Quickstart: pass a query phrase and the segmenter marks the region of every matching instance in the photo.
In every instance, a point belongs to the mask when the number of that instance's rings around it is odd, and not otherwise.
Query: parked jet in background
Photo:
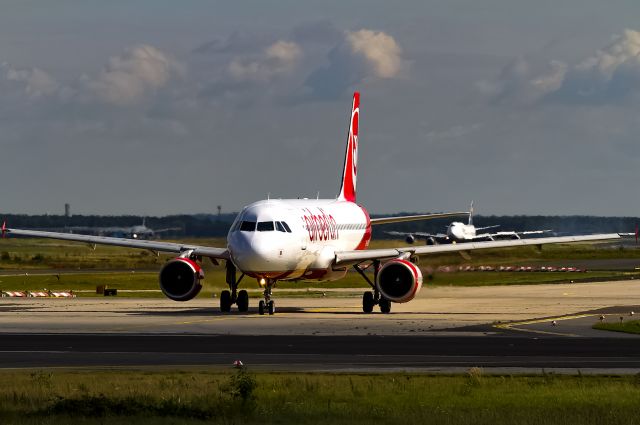
[[[126,227],[102,227],[80,226],[66,227],[64,231],[71,233],[78,233],[105,236],[111,236],[135,239],[153,239],[160,233],[183,230],[179,227],[174,227],[158,229],[152,229],[146,226],[146,218],[143,218],[143,224]]]
[[[384,248],[380,249],[368,249],[373,225],[455,216],[462,213],[425,214],[410,216],[377,218],[371,219],[366,209],[356,203],[356,183],[358,167],[359,93],[354,93],[345,157],[339,194],[335,199],[271,199],[255,202],[242,209],[228,232],[226,247],[212,247],[200,245],[138,240],[16,229],[2,227],[2,234],[38,237],[138,248],[160,252],[178,253],[178,257],[166,262],[159,273],[160,288],[168,298],[178,301],[189,301],[199,293],[204,273],[201,264],[202,258],[209,258],[215,263],[224,260],[226,268],[226,280],[230,290],[220,294],[220,310],[227,313],[235,303],[241,312],[247,312],[250,299],[246,290],[236,290],[245,276],[254,278],[263,290],[263,298],[258,305],[258,312],[273,314],[276,310],[271,291],[278,280],[304,280],[331,281],[343,278],[352,267],[372,288],[363,294],[362,305],[363,312],[370,313],[377,304],[383,313],[390,313],[392,302],[403,303],[413,299],[422,287],[422,272],[416,264],[417,257],[434,253],[532,245],[594,241],[620,238],[617,234],[607,234],[473,243],[460,245]],[[230,180],[228,190],[234,190],[234,182]],[[373,280],[366,274],[366,270],[373,271]]]
[[[473,201],[470,206],[468,221],[466,224],[461,222],[452,222],[447,228],[445,234],[434,234],[423,232],[410,232],[388,231],[387,234],[398,236],[403,236],[408,243],[414,243],[417,237],[425,237],[427,245],[486,241],[491,241],[509,239],[521,239],[522,236],[537,235],[544,234],[552,230],[516,231],[484,232],[487,230],[500,227],[500,225],[494,225],[482,227],[475,227],[473,223]]]

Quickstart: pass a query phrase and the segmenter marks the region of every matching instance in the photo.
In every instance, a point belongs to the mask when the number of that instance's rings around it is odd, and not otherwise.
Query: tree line
[[[167,234],[168,236],[205,237],[222,237],[226,235],[237,213],[228,213],[219,215],[204,214],[192,215],[174,215],[161,217],[129,215],[115,216],[85,215],[75,215],[68,217],[61,215],[44,215],[0,214],[1,219],[7,222],[7,227],[64,231],[65,228],[77,226],[98,227],[128,227],[142,224],[144,218],[147,227],[154,229],[176,227],[181,229]],[[640,218],[636,217],[563,216],[526,215],[504,216],[488,216],[476,215],[473,223],[478,227],[499,225],[498,231],[551,230],[554,234],[563,235],[618,232],[635,232],[636,223],[640,223]],[[394,238],[385,231],[444,233],[452,219],[437,219],[375,226],[373,230],[373,238]],[[467,217],[461,217],[455,221],[467,222]],[[399,213],[396,215],[411,215],[416,213]]]

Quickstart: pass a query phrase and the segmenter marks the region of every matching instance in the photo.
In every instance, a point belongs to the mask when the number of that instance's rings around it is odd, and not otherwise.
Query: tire
[[[248,293],[246,290],[242,290],[238,292],[237,300],[236,302],[238,309],[238,311],[243,312],[247,312],[249,307],[249,298]]]
[[[275,302],[272,300],[268,302],[268,311],[269,315],[274,315],[275,313]]]
[[[391,309],[391,303],[390,301],[385,299],[381,299],[379,303],[380,309],[382,313],[386,314],[390,313]]]
[[[265,313],[265,301],[260,299],[258,307],[258,311],[259,315],[264,315]]]
[[[375,303],[374,299],[374,295],[373,293],[368,291],[363,294],[362,304],[364,313],[372,313]]]
[[[230,291],[226,290],[220,294],[220,308],[221,312],[230,312],[231,307],[232,303],[231,299],[231,295]]]

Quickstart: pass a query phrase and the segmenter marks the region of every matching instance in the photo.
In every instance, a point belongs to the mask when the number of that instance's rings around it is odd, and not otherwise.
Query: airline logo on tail
[[[342,185],[339,199],[355,203],[356,199],[357,160],[358,144],[359,110],[360,96],[359,92],[355,92],[354,95],[348,137],[343,174]]]

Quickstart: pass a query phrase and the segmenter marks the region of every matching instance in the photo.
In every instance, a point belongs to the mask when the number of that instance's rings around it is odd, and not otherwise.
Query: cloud
[[[522,104],[530,104],[536,102],[545,96],[556,91],[562,87],[567,70],[567,65],[559,61],[552,61],[541,66],[536,66],[522,57],[518,57],[503,68],[498,78],[492,81],[482,81],[477,84],[477,88],[484,94],[488,96],[496,103],[511,102]]]
[[[305,85],[310,88],[314,95],[329,98],[337,97],[350,87],[369,78],[385,79],[398,77],[403,67],[402,49],[393,37],[383,32],[377,32],[365,29],[351,32],[345,32],[341,41],[328,54],[329,65],[317,69],[307,78]]]
[[[347,43],[355,56],[361,55],[365,60],[366,64],[373,67],[375,77],[382,78],[392,78],[398,75],[402,64],[400,56],[402,52],[394,38],[382,32],[376,32],[364,29],[359,31],[347,33],[346,37]]]
[[[302,51],[298,44],[293,42],[280,40],[267,47],[259,57],[249,58],[236,58],[229,63],[228,71],[235,81],[245,81],[266,82],[275,77],[286,74],[292,71],[302,55]]]
[[[165,86],[173,76],[178,75],[184,72],[183,66],[158,49],[149,45],[141,44],[126,49],[121,55],[111,57],[105,67],[95,79],[85,77],[84,85],[88,91],[101,101],[117,105],[127,105],[135,103],[142,99],[147,94]]]
[[[610,44],[571,66],[562,61],[551,61],[543,67],[536,67],[534,62],[519,58],[507,65],[494,81],[482,81],[476,85],[482,92],[498,102],[511,102],[519,104],[532,104],[541,101],[604,104],[637,97],[640,93],[640,32],[628,29],[621,35],[614,37]]]
[[[5,93],[9,90],[14,90],[16,89],[31,98],[37,98],[54,94],[60,87],[56,80],[47,73],[39,68],[23,69],[18,69],[13,67],[7,63],[2,63],[0,66],[0,91]]]

